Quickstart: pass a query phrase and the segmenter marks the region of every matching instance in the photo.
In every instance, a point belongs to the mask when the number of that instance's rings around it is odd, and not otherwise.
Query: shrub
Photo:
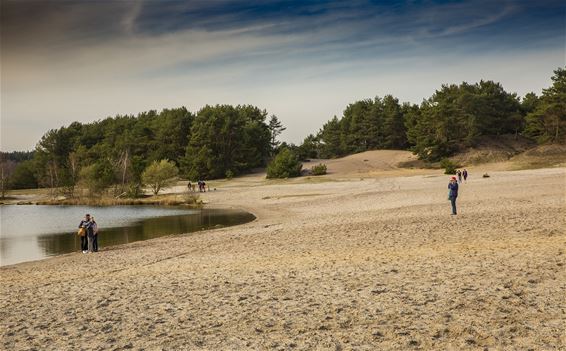
[[[277,155],[272,162],[268,165],[267,170],[267,178],[282,178],[295,177],[300,176],[302,168],[302,163],[298,159],[298,157],[290,150],[284,147]]]
[[[311,168],[311,174],[316,176],[320,175],[324,175],[327,174],[327,168],[326,164],[321,164],[323,163],[316,165]]]
[[[142,196],[143,194],[141,187],[141,184],[134,182],[133,182],[129,184],[128,185],[125,196],[129,198],[138,198]]]
[[[113,171],[112,166],[108,161],[102,160],[91,165],[84,167],[80,170],[79,175],[80,181],[84,187],[88,189],[89,193],[92,195],[101,193],[109,187],[113,183],[114,179],[114,175]]]
[[[11,187],[14,189],[28,189],[37,188],[38,186],[37,180],[34,173],[34,168],[33,161],[28,160],[20,163],[16,165],[14,171],[9,178]]]
[[[446,158],[440,161],[440,167],[445,169],[445,174],[452,174],[450,175],[456,174],[456,170],[458,166],[457,164],[450,160]]]
[[[226,178],[227,179],[229,180],[233,178],[234,176],[234,172],[231,170],[227,170],[225,174]]]
[[[165,159],[159,161],[155,161],[146,168],[142,174],[142,179],[143,183],[151,188],[154,195],[157,195],[162,188],[172,185],[175,181],[178,174],[178,170],[174,163]]]

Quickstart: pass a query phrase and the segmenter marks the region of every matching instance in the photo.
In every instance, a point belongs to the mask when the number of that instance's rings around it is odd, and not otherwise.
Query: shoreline
[[[179,210],[190,211],[185,214],[168,213],[164,214],[155,213],[153,217],[144,216],[140,217],[136,217],[121,225],[106,224],[100,244],[102,247],[97,253],[105,252],[119,246],[126,245],[133,242],[152,240],[160,238],[172,237],[180,235],[189,235],[198,232],[205,232],[221,228],[228,228],[252,222],[256,220],[257,216],[240,208],[229,206],[202,207],[196,208],[192,207],[176,206],[142,205],[144,206],[162,210]],[[189,230],[181,230],[175,233],[157,234],[144,231],[144,237],[138,238],[134,232],[149,222],[168,220],[178,221],[180,217],[191,216],[213,216],[208,218],[208,222],[203,222],[197,227],[192,228]],[[0,269],[29,262],[41,261],[58,257],[64,255],[81,253],[80,249],[74,247],[72,251],[53,253],[44,252],[42,257],[32,257],[24,254],[25,260],[21,261],[22,256],[8,258],[9,263],[1,262]],[[61,246],[67,246],[67,237],[74,237],[76,236],[60,229],[60,231],[55,231],[39,234],[32,234],[35,239],[49,240],[53,237],[57,237],[52,245]],[[232,219],[224,223],[211,223],[217,215],[224,216],[229,215]],[[117,242],[113,238],[122,236],[128,231],[128,242]],[[78,207],[92,208],[93,211],[97,208],[104,207],[116,208],[121,206],[98,206],[76,205]],[[15,243],[5,243],[1,245],[7,248],[18,244],[19,240]],[[73,246],[78,245],[77,240],[74,240]],[[51,206],[49,205],[36,205],[39,206]],[[129,207],[137,207],[135,206],[125,205]],[[62,206],[68,207],[71,205],[64,205]],[[35,248],[31,247],[29,249],[33,250]],[[245,221],[242,216],[246,217]]]
[[[254,177],[235,181],[203,196],[208,206],[239,206],[257,218],[241,225],[131,243],[94,255],[68,255],[1,268],[0,309],[3,348],[11,349],[45,346],[60,349],[82,347],[87,349],[124,348],[207,350],[290,349],[476,349],[549,349],[566,343],[563,335],[566,305],[564,299],[566,226],[564,222],[565,194],[555,190],[565,184],[565,167],[507,172],[490,171],[491,177],[483,180],[480,171],[472,169],[470,181],[462,185],[458,217],[450,216],[445,194],[447,177],[436,172],[388,177],[352,177],[348,180],[318,182],[294,181],[269,183]],[[98,268],[94,271],[78,269],[92,264]],[[55,322],[52,310],[60,311]]]

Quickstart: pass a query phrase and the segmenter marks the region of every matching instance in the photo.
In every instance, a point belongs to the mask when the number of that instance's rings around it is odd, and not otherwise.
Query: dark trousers
[[[457,214],[456,205],[456,201],[457,197],[451,196],[450,199],[451,204],[452,208],[452,214],[455,215]]]
[[[81,236],[81,250],[83,251],[87,251],[88,249],[88,239],[86,234],[85,236]]]
[[[93,251],[96,252],[98,251],[98,235],[94,235],[93,242]]]

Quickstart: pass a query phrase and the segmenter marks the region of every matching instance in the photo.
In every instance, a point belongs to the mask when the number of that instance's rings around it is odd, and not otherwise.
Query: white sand
[[[461,186],[458,216],[451,216],[446,187],[447,177],[432,171],[430,176],[384,177],[335,181],[301,180],[266,182],[252,175],[229,183],[214,183],[218,190],[202,196],[212,206],[230,206],[248,209],[259,217],[256,221],[240,226],[182,236],[175,236],[110,248],[94,255],[70,254],[51,259],[1,268],[0,298],[1,348],[6,350],[45,349],[228,350],[263,349],[394,350],[404,349],[463,350],[566,350],[566,271],[565,168],[493,173],[485,180],[473,169],[471,180]]]

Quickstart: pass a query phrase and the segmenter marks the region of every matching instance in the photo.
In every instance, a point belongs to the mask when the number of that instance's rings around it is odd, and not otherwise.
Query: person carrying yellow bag
[[[88,239],[90,235],[91,239],[93,235],[93,223],[91,220],[90,214],[86,214],[85,219],[80,222],[78,226],[79,230],[77,234],[80,236],[81,240],[81,247],[82,253],[88,253],[89,251],[88,243],[89,245]]]

